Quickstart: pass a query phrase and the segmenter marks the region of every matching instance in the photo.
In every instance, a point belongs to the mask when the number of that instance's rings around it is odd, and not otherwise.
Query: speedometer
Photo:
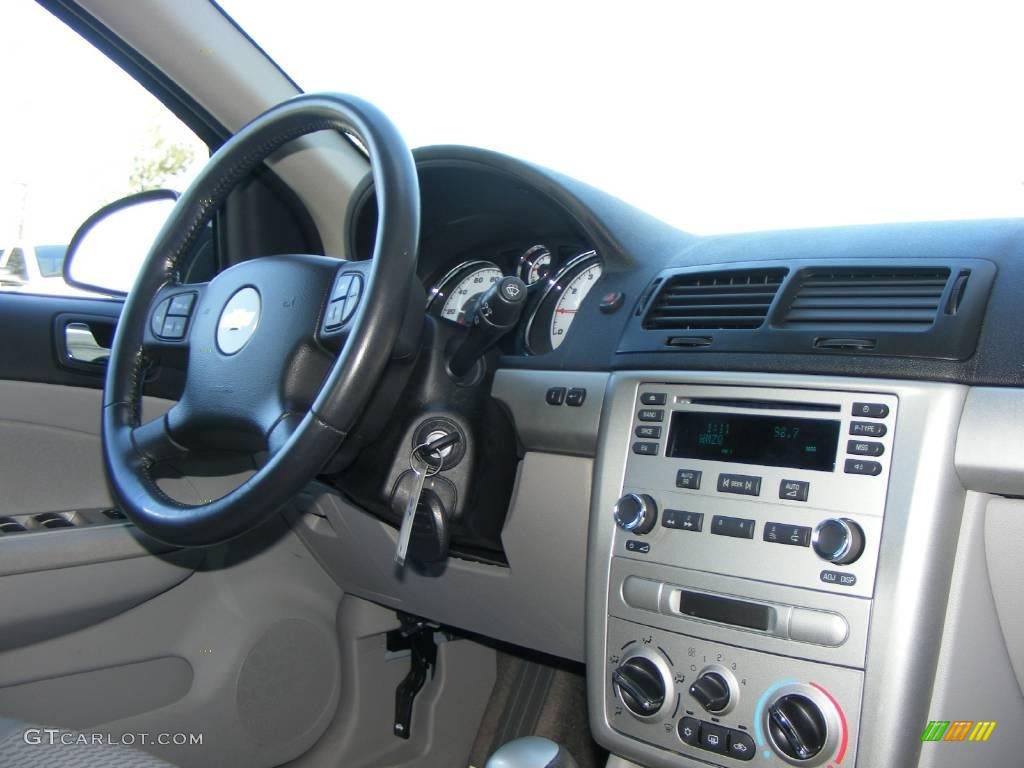
[[[570,260],[553,279],[547,280],[545,290],[528,322],[525,334],[526,349],[532,354],[543,354],[559,347],[564,340],[586,297],[601,276],[602,266],[596,251],[587,251]]]
[[[431,289],[428,309],[443,318],[459,324],[464,324],[477,298],[493,284],[501,280],[504,274],[497,265],[488,261],[463,262],[448,273]]]

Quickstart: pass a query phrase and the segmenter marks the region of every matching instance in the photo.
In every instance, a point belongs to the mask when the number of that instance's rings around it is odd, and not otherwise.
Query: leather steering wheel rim
[[[149,535],[175,546],[201,546],[225,541],[249,530],[291,500],[335,452],[360,415],[389,360],[403,320],[415,272],[420,212],[418,179],[412,155],[391,121],[371,104],[346,94],[301,94],[267,111],[234,134],[215,154],[178,201],[147,256],[119,319],[106,375],[102,420],[103,457],[113,496],[130,520]],[[156,303],[173,291],[194,287],[178,282],[178,263],[231,190],[278,148],[303,135],[330,129],[352,133],[360,138],[369,152],[378,208],[378,226],[372,262],[354,262],[311,256],[266,257],[230,267],[199,291],[185,341],[189,363],[184,397],[166,416],[141,425],[142,380],[151,320]],[[269,459],[250,479],[223,498],[189,506],[170,498],[157,487],[151,471],[157,462],[186,454],[190,438],[219,437],[244,422],[249,434],[262,433]],[[303,413],[295,413],[294,403],[284,402],[280,381],[248,382],[246,378],[260,379],[260,364],[294,377],[300,359],[325,356],[318,337],[337,276],[345,267],[361,268],[365,285],[344,342],[313,401]],[[225,312],[223,296],[249,286],[262,296],[261,315],[256,321],[248,348],[234,355],[212,346]],[[277,347],[274,335],[278,328],[298,329]],[[267,348],[292,356],[285,360],[273,359]],[[188,388],[195,372],[205,389]],[[230,416],[218,421],[217,407]]]

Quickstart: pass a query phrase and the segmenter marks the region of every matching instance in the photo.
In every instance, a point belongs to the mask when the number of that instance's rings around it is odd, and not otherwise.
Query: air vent
[[[885,327],[889,330],[923,330],[935,322],[951,272],[947,267],[926,268],[910,267],[906,268],[884,268],[807,269],[799,272],[792,302],[784,314],[782,326],[834,329],[844,327]]]
[[[784,269],[761,269],[757,270],[727,271],[677,274],[667,279],[643,322],[644,329],[669,330],[757,329],[763,324],[771,304],[788,270]]]

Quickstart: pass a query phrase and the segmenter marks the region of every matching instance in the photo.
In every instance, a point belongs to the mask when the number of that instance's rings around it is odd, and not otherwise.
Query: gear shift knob
[[[577,764],[568,751],[554,742],[541,737],[532,736],[516,739],[505,744],[494,753],[486,764],[484,768],[578,768]]]

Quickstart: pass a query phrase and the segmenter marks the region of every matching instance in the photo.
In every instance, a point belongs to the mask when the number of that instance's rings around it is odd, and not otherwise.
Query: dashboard
[[[357,532],[360,547],[321,557],[348,591],[519,645],[587,663],[589,724],[598,743],[642,766],[779,766],[916,765],[924,747],[906,728],[951,716],[974,681],[956,660],[982,646],[1008,670],[1024,658],[1001,628],[1020,620],[1021,608],[1003,587],[1018,578],[985,549],[986,509],[1009,504],[1024,520],[1024,504],[992,495],[1024,496],[1019,448],[1024,331],[1017,308],[1024,291],[1024,221],[1008,220],[905,224],[699,237],[677,230],[596,189],[517,160],[477,149],[441,147],[416,151],[423,200],[419,276],[433,322],[457,333],[491,283],[513,274],[528,284],[529,304],[517,328],[502,341],[488,389],[501,408],[483,430],[467,418],[464,429],[487,437],[475,447],[480,477],[503,467],[509,490],[484,500],[460,489],[466,530],[488,521],[489,535],[477,537],[479,557],[457,549],[443,571],[401,581],[387,565],[393,538],[372,520],[324,505],[320,512]],[[1017,677],[998,674],[974,718],[1024,717]],[[353,253],[368,257],[376,212],[366,191],[353,210]],[[974,582],[953,569],[967,549],[986,577]],[[310,541],[314,550],[343,546],[324,537]],[[982,611],[970,589],[992,592]],[[992,430],[995,419],[1012,418],[1012,428]],[[504,413],[513,426],[496,437]],[[572,403],[550,394],[578,392]],[[369,475],[371,461],[352,473]]]

